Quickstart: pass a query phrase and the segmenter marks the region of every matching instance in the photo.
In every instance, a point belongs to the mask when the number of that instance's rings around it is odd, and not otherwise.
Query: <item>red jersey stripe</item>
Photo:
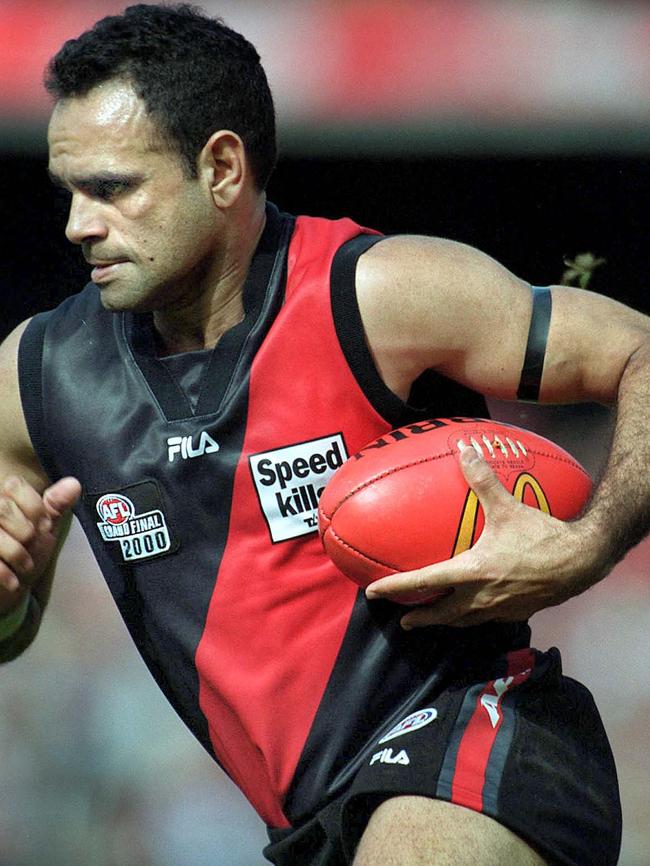
[[[391,427],[369,403],[347,365],[334,328],[330,297],[330,267],[339,246],[363,230],[350,220],[330,221],[299,217],[289,246],[286,300],[258,353],[251,368],[248,413],[243,448],[235,474],[228,538],[196,657],[200,688],[200,706],[209,723],[212,744],[219,761],[269,826],[289,826],[282,806],[348,627],[358,588],[343,576],[325,554],[316,531],[273,543],[253,483],[249,457],[321,438],[328,442],[341,430],[349,454]],[[295,480],[281,492],[288,500],[286,510],[297,509],[298,486]]]

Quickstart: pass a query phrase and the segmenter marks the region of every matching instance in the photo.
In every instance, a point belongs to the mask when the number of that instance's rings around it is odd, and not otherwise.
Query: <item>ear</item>
[[[216,206],[220,208],[230,207],[237,201],[248,179],[250,173],[243,141],[236,133],[228,130],[221,130],[214,133],[207,141],[198,158],[198,167],[199,175],[204,177]]]

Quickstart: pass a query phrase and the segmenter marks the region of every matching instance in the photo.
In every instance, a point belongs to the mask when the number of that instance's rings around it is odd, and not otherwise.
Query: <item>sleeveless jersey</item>
[[[71,473],[82,481],[84,492],[76,512],[127,627],[153,676],[186,724],[235,781],[267,824],[282,828],[300,822],[345,789],[379,728],[417,708],[418,689],[441,671],[459,649],[454,629],[403,633],[394,604],[369,602],[325,557],[316,530],[317,499],[332,471],[370,440],[410,419],[426,428],[427,407],[418,413],[397,399],[381,382],[366,346],[354,291],[355,260],[378,238],[347,219],[292,218],[268,206],[266,225],[243,289],[245,319],[224,335],[212,352],[194,408],[156,353],[150,315],[106,312],[93,283],[51,312],[35,316],[24,333],[19,352],[20,393],[34,449],[51,480]],[[434,414],[486,414],[484,401],[439,378],[427,382],[433,388]],[[517,630],[495,626],[481,633],[511,645]]]

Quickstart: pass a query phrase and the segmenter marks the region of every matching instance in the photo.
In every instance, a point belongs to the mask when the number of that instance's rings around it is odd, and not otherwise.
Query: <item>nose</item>
[[[68,240],[75,244],[80,244],[93,240],[106,238],[108,231],[108,227],[102,212],[101,203],[94,200],[80,192],[73,192],[65,233]]]

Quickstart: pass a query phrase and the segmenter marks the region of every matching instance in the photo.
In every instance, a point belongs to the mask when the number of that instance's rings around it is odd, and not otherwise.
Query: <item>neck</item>
[[[189,300],[187,304],[154,311],[154,325],[161,354],[175,354],[187,351],[213,348],[225,332],[244,319],[243,288],[252,259],[265,225],[265,202],[263,198],[253,212],[236,226],[225,241],[218,272],[209,290]]]

